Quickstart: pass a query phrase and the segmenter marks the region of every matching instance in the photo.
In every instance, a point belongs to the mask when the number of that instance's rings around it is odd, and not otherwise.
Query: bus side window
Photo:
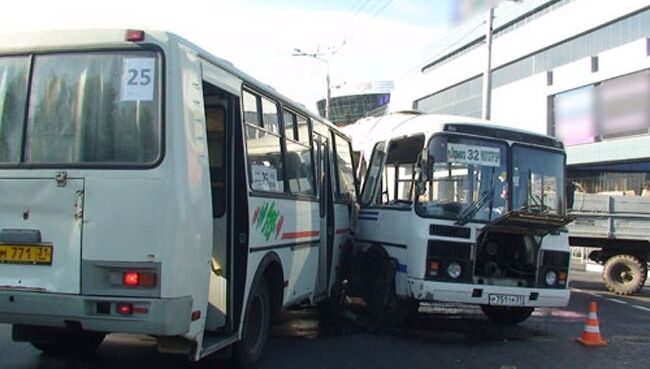
[[[341,136],[335,134],[334,137],[335,142],[336,158],[338,170],[338,182],[339,184],[337,196],[337,200],[348,201],[356,201],[356,194],[354,176],[354,167],[351,147],[349,142]]]
[[[270,192],[284,192],[284,172],[281,145],[281,134],[279,130],[279,123],[277,104],[268,99],[244,90],[243,97],[243,105],[246,128],[247,154],[248,158],[250,185],[252,190]]]

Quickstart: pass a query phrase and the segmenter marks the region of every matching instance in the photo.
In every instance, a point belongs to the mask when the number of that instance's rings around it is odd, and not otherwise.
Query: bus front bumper
[[[439,282],[408,278],[408,284],[411,296],[419,301],[428,301],[461,303],[482,305],[497,304],[511,306],[544,307],[563,307],[568,305],[570,294],[570,289],[530,288],[457,283]],[[515,303],[508,305],[509,301],[517,301]]]
[[[0,290],[0,323],[53,327],[70,328],[101,332],[132,333],[161,336],[182,335],[188,332],[191,318],[192,300],[190,296],[174,298],[127,298],[105,297],[5,290]],[[118,312],[118,304],[122,307],[122,313]],[[130,315],[128,309],[129,305],[131,308]]]

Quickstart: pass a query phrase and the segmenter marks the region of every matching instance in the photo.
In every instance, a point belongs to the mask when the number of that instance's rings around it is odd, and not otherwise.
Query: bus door
[[[327,138],[319,134],[314,133],[314,152],[316,161],[319,204],[320,232],[320,239],[318,259],[318,266],[313,301],[317,302],[325,299],[328,295],[333,246],[334,244],[334,232],[335,228],[333,183],[332,179],[334,174],[332,155],[329,142]]]
[[[209,83],[203,82],[203,95],[206,126],[206,137],[208,153],[210,191],[212,204],[213,236],[212,257],[210,263],[210,278],[206,324],[206,330],[213,331],[223,328],[227,322],[228,312],[229,292],[231,288],[229,275],[231,271],[230,259],[231,253],[228,246],[230,237],[228,209],[230,201],[228,196],[230,184],[228,173],[230,167],[227,152],[227,133],[233,125],[231,121],[233,106],[233,99],[238,98],[229,94]]]

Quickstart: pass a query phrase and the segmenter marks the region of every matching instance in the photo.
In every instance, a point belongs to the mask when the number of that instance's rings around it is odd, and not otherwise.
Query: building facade
[[[329,120],[338,126],[344,126],[356,122],[358,119],[369,116],[380,116],[386,113],[390,102],[391,94],[393,87],[393,81],[371,81],[367,82],[341,85],[335,88],[330,99],[329,116]],[[322,99],[317,102],[317,107],[318,111],[321,116],[326,116],[325,112],[326,100]]]
[[[585,192],[642,196],[650,190],[650,3],[646,0],[629,0],[614,2],[603,0],[525,0],[521,2],[502,1],[495,9],[492,48],[491,120],[501,125],[512,126],[558,137],[566,144],[570,180],[579,181]],[[463,115],[477,117],[482,116],[483,78],[487,60],[484,22],[488,15],[484,14],[471,19],[447,36],[423,67],[404,81],[398,82],[393,101],[410,102],[412,108],[426,112]],[[408,108],[404,105],[390,110]]]

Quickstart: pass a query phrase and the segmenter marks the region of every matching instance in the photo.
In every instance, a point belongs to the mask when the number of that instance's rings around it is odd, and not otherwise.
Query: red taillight
[[[431,261],[433,262],[430,262],[430,270],[433,271],[438,271],[439,269],[439,262],[435,261]]]
[[[140,283],[140,274],[137,272],[124,272],[123,275],[123,284],[127,286],[138,286]]]
[[[124,303],[118,303],[116,306],[116,311],[118,314],[125,315],[132,315],[133,311],[133,306],[132,304]]]
[[[124,286],[131,287],[154,287],[156,284],[156,273],[147,273],[131,271],[127,271],[122,274],[122,282]]]
[[[126,35],[126,41],[134,42],[143,41],[145,36],[145,32],[141,30],[127,30]]]

